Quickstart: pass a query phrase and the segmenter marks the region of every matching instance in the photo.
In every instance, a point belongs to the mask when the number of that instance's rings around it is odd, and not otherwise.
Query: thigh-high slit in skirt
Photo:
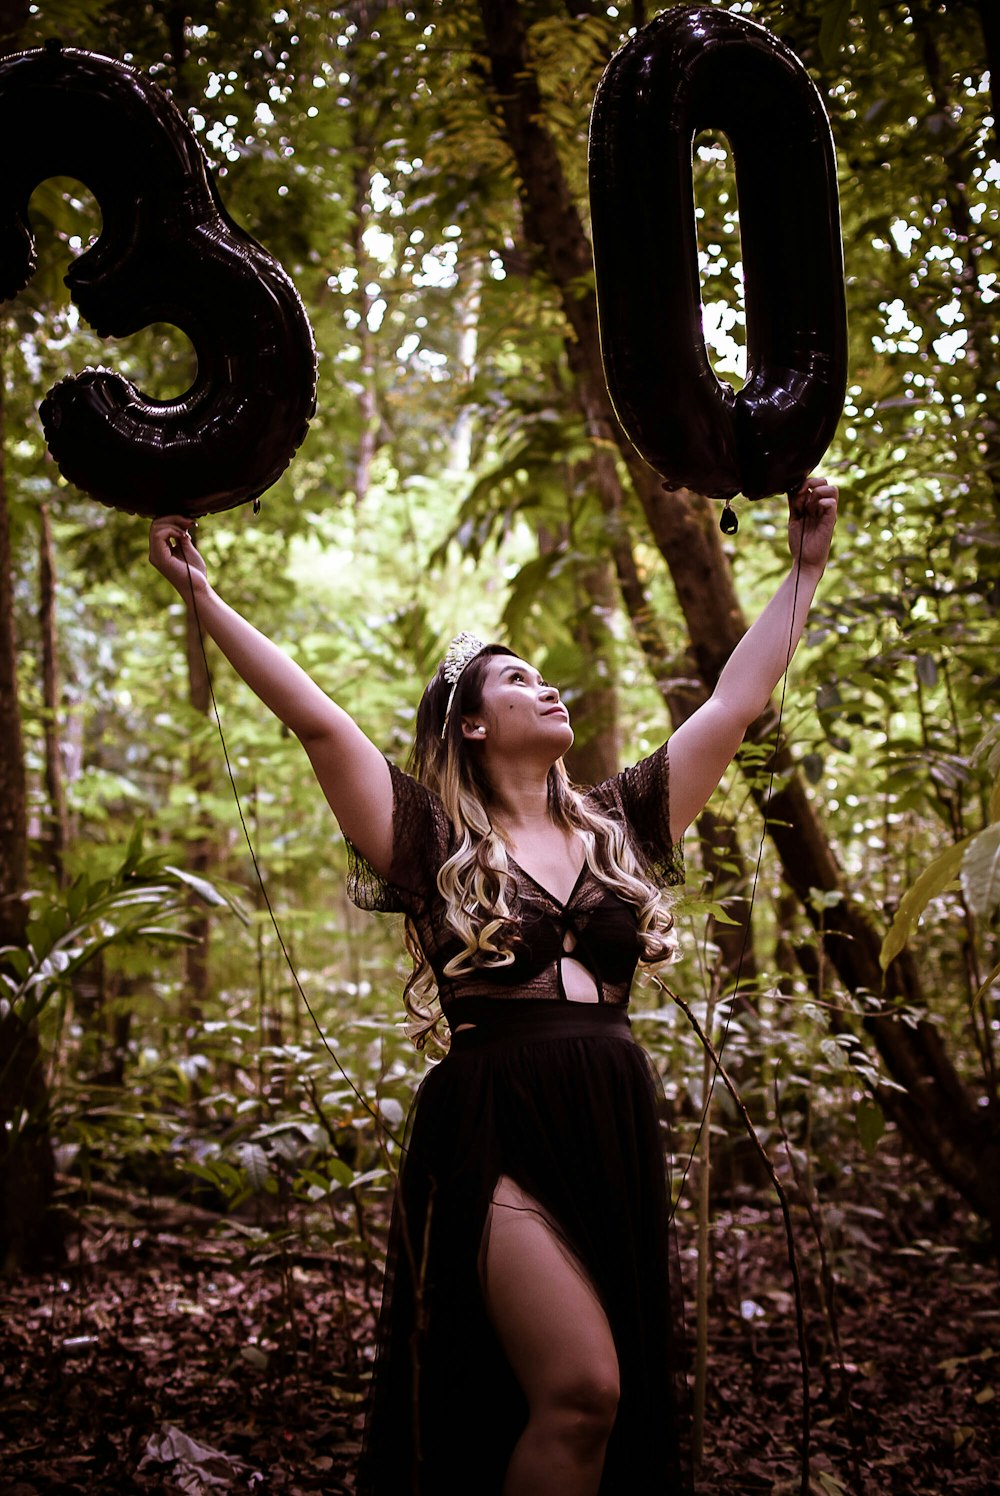
[[[527,1406],[486,1314],[478,1273],[495,1183],[505,1174],[537,1202],[595,1286],[614,1336],[621,1378],[621,1402],[606,1457],[600,1496],[681,1496],[690,1491],[676,1269],[669,1247],[669,1213],[659,1079],[620,1008],[509,998],[495,1002],[496,1015],[452,1036],[451,1052],[424,1078],[414,1103],[390,1230],[376,1357],[358,1485],[359,1496],[499,1496],[510,1455],[527,1419]]]

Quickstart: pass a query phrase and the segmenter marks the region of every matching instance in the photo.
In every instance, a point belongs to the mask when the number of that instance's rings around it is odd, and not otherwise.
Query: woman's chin
[[[559,724],[561,731],[558,735],[554,734],[559,743],[558,752],[559,757],[563,756],[572,747],[575,740],[575,735],[573,730],[568,721],[561,721]]]

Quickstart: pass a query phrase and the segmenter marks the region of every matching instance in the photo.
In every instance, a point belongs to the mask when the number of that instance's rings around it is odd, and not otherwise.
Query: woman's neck
[[[552,820],[548,782],[548,769],[541,773],[532,773],[517,765],[494,770],[490,777],[493,794],[493,818],[508,832],[536,827]]]

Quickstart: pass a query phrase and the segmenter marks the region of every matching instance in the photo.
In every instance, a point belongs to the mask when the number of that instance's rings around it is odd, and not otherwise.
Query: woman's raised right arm
[[[322,789],[344,834],[380,876],[389,877],[392,850],[393,793],[388,765],[381,753],[343,709],[336,705],[292,659],[217,596],[208,581],[206,567],[189,534],[192,521],[172,515],[153,521],[150,533],[150,562],[167,578],[190,608],[194,589],[198,620],[238,673],[260,699],[302,742]]]

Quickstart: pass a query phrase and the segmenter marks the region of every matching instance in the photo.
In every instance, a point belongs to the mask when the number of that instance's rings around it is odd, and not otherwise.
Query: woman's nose
[[[540,694],[543,700],[554,703],[559,701],[559,692],[558,688],[552,685],[545,685],[542,689]]]

